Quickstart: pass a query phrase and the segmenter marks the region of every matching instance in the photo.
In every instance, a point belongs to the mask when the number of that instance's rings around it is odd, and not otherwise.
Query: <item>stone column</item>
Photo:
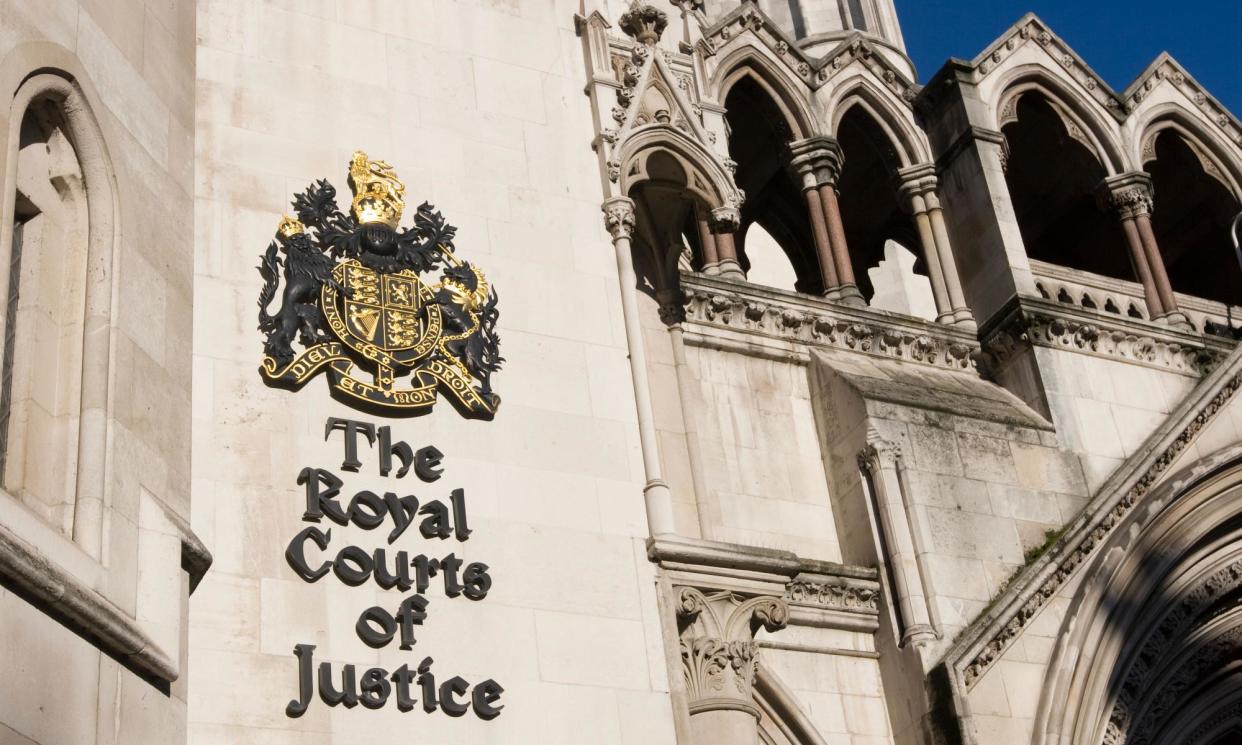
[[[866,302],[857,286],[851,263],[834,179],[832,183],[820,184],[819,192],[825,215],[840,285],[840,295],[843,302],[854,305],[864,306]]]
[[[933,233],[937,247],[946,286],[953,311],[955,323],[972,329],[976,328],[976,322],[970,309],[966,303],[953,251],[951,246],[942,208],[937,194],[934,189],[924,195]]]
[[[707,216],[702,206],[696,205],[696,220],[702,253],[703,264],[702,269],[705,274],[712,275],[719,273],[719,258],[715,236],[712,232]]]
[[[819,193],[820,182],[827,177],[828,164],[825,147],[818,141],[824,138],[814,138],[791,144],[791,166],[801,184],[806,201],[825,296],[834,299],[839,298],[841,292],[836,263],[829,236],[823,203]]]
[[[673,510],[670,490],[662,475],[642,331],[639,317],[636,276],[633,265],[631,239],[635,223],[634,202],[627,197],[611,197],[602,204],[606,226],[611,235],[617,263],[624,323],[637,413],[641,452],[646,482],[644,492],[649,529],[651,536],[674,534]]]
[[[680,636],[679,643],[685,677],[694,742],[698,745],[757,745],[760,713],[753,701],[753,689],[759,654],[754,635],[761,627],[770,632],[786,627],[790,610],[782,598],[767,596],[745,598],[730,590],[703,590],[693,587],[679,587],[676,596],[676,611]]]
[[[1121,223],[1144,294],[1150,318],[1182,330],[1191,330],[1190,325],[1185,315],[1179,310],[1151,224],[1154,195],[1150,178],[1146,173],[1136,172],[1107,178],[1102,186],[1107,204],[1115,210]]]
[[[900,446],[884,440],[872,433],[868,437],[868,445],[859,455],[859,467],[868,475],[873,494],[882,541],[879,552],[890,568],[894,585],[893,590],[901,619],[900,644],[933,640],[936,636],[923,583],[915,544],[898,470],[898,462],[901,457]]]
[[[923,193],[934,187],[926,184],[926,173],[920,171],[898,175],[903,177],[899,190],[906,199],[916,226],[924,256],[937,313],[936,322],[951,325],[955,320],[944,277],[941,262]]]
[[[817,228],[816,222],[822,219],[828,251],[822,250],[820,236],[816,236],[817,251],[820,258],[821,272],[830,291],[827,295],[848,304],[861,306],[867,304],[857,287],[850,258],[835,187],[844,161],[840,145],[833,137],[817,136],[790,143],[790,162],[807,193],[808,208],[813,228]],[[836,274],[833,283],[827,284],[830,273]]]
[[[736,279],[745,279],[745,274],[738,259],[734,238],[734,234],[740,225],[740,216],[736,208],[728,207],[721,207],[712,209],[710,227],[715,238],[715,242],[718,258],[718,274],[724,277]]]
[[[918,95],[915,105],[936,156],[937,196],[948,208],[941,217],[946,235],[951,237],[961,285],[970,287],[971,310],[980,319],[987,319],[1004,310],[1014,295],[1032,295],[1037,292],[1002,166],[1005,141],[1002,133],[988,128],[994,125],[994,113],[983,103],[988,97],[977,89],[977,72],[966,62],[950,61]]]

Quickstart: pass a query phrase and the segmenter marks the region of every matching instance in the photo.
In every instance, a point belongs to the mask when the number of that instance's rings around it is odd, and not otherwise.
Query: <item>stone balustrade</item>
[[[1142,285],[1136,282],[1112,278],[1031,259],[1030,265],[1035,278],[1036,287],[1041,297],[1080,308],[1112,314],[1120,318],[1151,320],[1146,309]],[[1223,335],[1221,330],[1229,326],[1242,327],[1242,306],[1228,307],[1222,303],[1175,292],[1179,310],[1187,317],[1194,333]]]

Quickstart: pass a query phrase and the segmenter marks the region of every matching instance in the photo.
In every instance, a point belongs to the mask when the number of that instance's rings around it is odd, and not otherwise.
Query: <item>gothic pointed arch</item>
[[[1071,117],[1068,121],[1064,105],[1048,97],[1040,86],[1029,87],[1017,86],[1001,112],[1000,123],[1006,146],[1005,177],[1027,255],[1032,259],[1124,280],[1137,280],[1121,226],[1105,210],[1100,202],[1101,186],[1113,167]]]
[[[1166,108],[1147,121],[1138,139],[1142,167],[1150,174],[1154,194],[1152,224],[1173,290],[1227,304],[1242,303],[1242,272],[1237,263],[1230,237],[1232,222],[1240,209],[1238,180],[1228,157],[1201,124],[1175,108]]]
[[[743,269],[749,269],[749,259],[746,253],[746,235],[751,225],[758,223],[779,245],[793,267],[797,279],[792,289],[816,295],[824,290],[810,224],[799,179],[790,166],[790,144],[797,140],[800,125],[786,111],[759,78],[749,74],[740,74],[729,87],[724,101],[730,159],[737,164],[735,175],[738,187],[747,195],[741,210],[736,242]]]
[[[1242,727],[1242,698],[1239,694],[1242,652],[1242,446],[1235,445],[1199,460],[1144,494],[1097,551],[1071,601],[1059,633],[1036,718],[1036,744],[1093,745],[1102,742],[1119,745],[1216,745],[1224,734]]]
[[[874,109],[861,96],[847,103],[842,110],[834,131],[843,153],[843,164],[837,184],[842,222],[850,250],[850,259],[859,288],[865,297],[871,298],[875,292],[867,269],[878,266],[883,259],[887,241],[894,241],[919,256],[914,269],[919,274],[927,274],[926,260],[919,247],[917,230],[899,191],[901,170],[908,165],[910,156],[900,139],[873,113]]]
[[[925,136],[914,124],[909,105],[890,91],[876,84],[865,75],[858,75],[851,81],[842,84],[831,105],[833,133],[839,131],[841,121],[856,107],[862,108],[892,143],[900,162],[898,167],[906,167],[932,161],[931,154]]]
[[[697,215],[715,215],[714,219],[735,223],[743,196],[733,184],[732,176],[704,144],[671,125],[657,123],[644,126],[634,131],[617,149],[618,185],[622,193],[636,202],[636,226],[634,242],[634,258],[641,289],[654,296],[676,290],[679,266],[684,263],[697,270],[703,266],[703,254],[695,224]]]
[[[731,90],[740,80],[747,79],[763,90],[784,116],[794,139],[802,139],[816,133],[815,118],[804,84],[790,73],[785,65],[775,63],[751,45],[739,47],[726,55],[719,64],[711,87],[714,100],[725,102]]]
[[[1236,197],[1242,197],[1242,169],[1239,165],[1235,150],[1220,140],[1197,114],[1176,103],[1170,103],[1155,107],[1145,112],[1135,128],[1137,134],[1132,143],[1137,165],[1143,167],[1157,158],[1156,141],[1164,132],[1175,131],[1193,152],[1205,174],[1215,179]]]
[[[1068,134],[1092,153],[1109,176],[1126,171],[1126,159],[1118,138],[1116,120],[1104,117],[1098,103],[1042,65],[1026,63],[1007,70],[997,78],[995,86],[999,93],[995,98],[996,129],[1001,130],[1018,119],[1017,104],[1025,96],[1031,94],[1038,95],[1055,113]]]

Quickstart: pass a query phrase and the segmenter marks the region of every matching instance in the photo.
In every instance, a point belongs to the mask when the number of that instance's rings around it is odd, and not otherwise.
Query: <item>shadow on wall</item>
[[[1043,694],[1047,717],[1044,743],[1060,735],[1058,742],[1127,745],[1237,745],[1242,728],[1242,448],[1236,448],[1225,470],[1173,496],[1137,531],[1121,525],[1097,555],[1064,623],[1048,679],[1060,678]],[[1147,505],[1140,504],[1132,514],[1140,518]]]

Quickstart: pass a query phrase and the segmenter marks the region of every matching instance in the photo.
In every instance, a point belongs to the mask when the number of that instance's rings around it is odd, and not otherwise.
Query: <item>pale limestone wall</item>
[[[1049,667],[1060,635],[1067,632],[1066,619],[1086,577],[1083,567],[1094,566],[1094,559],[1083,564],[1025,626],[1019,635],[992,666],[984,672],[969,690],[968,699],[979,742],[1028,742],[1034,734],[1041,698],[1049,684]],[[1242,403],[1235,397],[1201,430],[1154,483],[1153,488],[1173,478],[1190,466],[1236,445],[1242,438]],[[1169,405],[1175,408],[1179,401],[1174,400]]]
[[[920,371],[912,365],[832,356],[817,360],[812,399],[820,415],[825,457],[833,491],[833,507],[844,529],[845,561],[867,564],[879,560],[869,525],[874,520],[856,458],[865,445],[877,439],[899,447],[903,497],[914,551],[918,554],[918,581],[927,596],[932,623],[940,637],[931,647],[942,649],[983,610],[1025,563],[1027,552],[1034,551],[1081,510],[1089,494],[1079,456],[1059,446],[1056,435],[1003,391],[967,373]],[[926,378],[923,407],[891,403],[859,392],[859,381],[900,376]],[[972,386],[977,400],[991,389],[993,419],[949,413],[945,393],[966,384]],[[946,403],[935,409],[938,394]]]
[[[97,246],[102,256],[111,256],[110,276],[92,263],[90,278],[103,283],[105,325],[91,327],[109,341],[106,369],[91,367],[84,374],[107,381],[105,415],[107,437],[85,441],[77,458],[93,458],[104,464],[102,520],[89,523],[100,539],[72,535],[72,507],[49,525],[6,493],[0,493],[0,527],[37,549],[61,581],[84,589],[95,604],[74,614],[87,627],[97,623],[100,604],[110,604],[171,661],[180,679],[164,694],[9,590],[0,590],[0,655],[6,670],[0,685],[0,739],[5,745],[164,742],[184,741],[188,673],[184,646],[186,578],[182,570],[180,518],[188,520],[190,497],[190,366],[192,277],[193,105],[195,21],[194,2],[48,2],[0,1],[0,81],[7,97],[0,103],[1,173],[9,171],[11,101],[21,82],[39,70],[75,80],[86,105],[72,118],[99,136],[75,143],[91,201],[108,207],[90,218],[103,235]],[[63,453],[25,453],[27,471],[66,469]],[[81,366],[82,331],[69,326],[61,355]],[[28,335],[36,349],[19,342],[14,359],[46,353],[47,335]],[[69,447],[76,449],[77,422],[73,421]],[[79,254],[78,265],[65,270],[87,272]],[[101,547],[96,560],[91,544]]]
[[[335,743],[403,739],[444,742],[672,743],[673,727],[666,656],[656,609],[653,565],[646,559],[641,461],[613,256],[603,225],[579,41],[571,28],[577,3],[463,3],[438,0],[405,4],[371,2],[199,4],[194,526],[216,553],[216,564],[194,598],[191,643],[198,676],[190,713],[192,743]],[[315,178],[328,177],[347,201],[346,162],[354,148],[390,161],[406,183],[408,201],[431,200],[458,229],[458,252],[484,269],[498,291],[504,368],[493,380],[504,401],[494,422],[466,422],[443,400],[428,417],[390,422],[398,436],[418,444],[433,443],[446,454],[444,479],[426,486],[379,478],[371,466],[346,483],[417,491],[430,498],[462,486],[468,495],[473,534],[457,553],[490,565],[494,586],[483,601],[446,600],[433,585],[429,613],[414,651],[369,650],[353,634],[356,615],[378,596],[372,585],[349,590],[331,577],[311,586],[296,578],[282,557],[286,544],[301,527],[302,494],[294,479],[303,465],[340,466],[340,444],[323,440],[324,417],[350,415],[316,379],[296,394],[264,388],[256,372],[263,338],[254,330],[259,278],[253,267],[293,194]],[[318,700],[300,720],[285,717],[285,704],[297,694],[294,643],[317,643],[316,659],[391,666],[433,655],[440,676],[458,674],[473,682],[492,676],[506,687],[504,712],[493,722],[412,712],[330,709]],[[412,552],[450,549],[403,537]],[[360,534],[359,545],[377,546],[375,535]],[[382,602],[394,606],[400,595],[388,591]]]
[[[870,634],[802,629],[788,629],[775,636],[783,643],[816,645],[820,651],[792,651],[768,648],[763,650],[764,664],[771,667],[795,694],[807,715],[827,742],[843,742],[876,745],[894,742],[873,638]],[[826,641],[836,649],[823,646]]]
[[[1038,364],[1044,392],[1061,445],[1081,455],[1088,488],[1091,494],[1163,421],[1198,381],[1196,377],[1119,360],[1036,347],[1034,351]]]
[[[713,511],[710,539],[793,551],[803,557],[829,561],[842,561],[837,527],[818,443],[805,365],[707,348],[688,349],[689,364],[696,374],[702,406],[694,412],[699,430],[708,493],[705,500]]]

